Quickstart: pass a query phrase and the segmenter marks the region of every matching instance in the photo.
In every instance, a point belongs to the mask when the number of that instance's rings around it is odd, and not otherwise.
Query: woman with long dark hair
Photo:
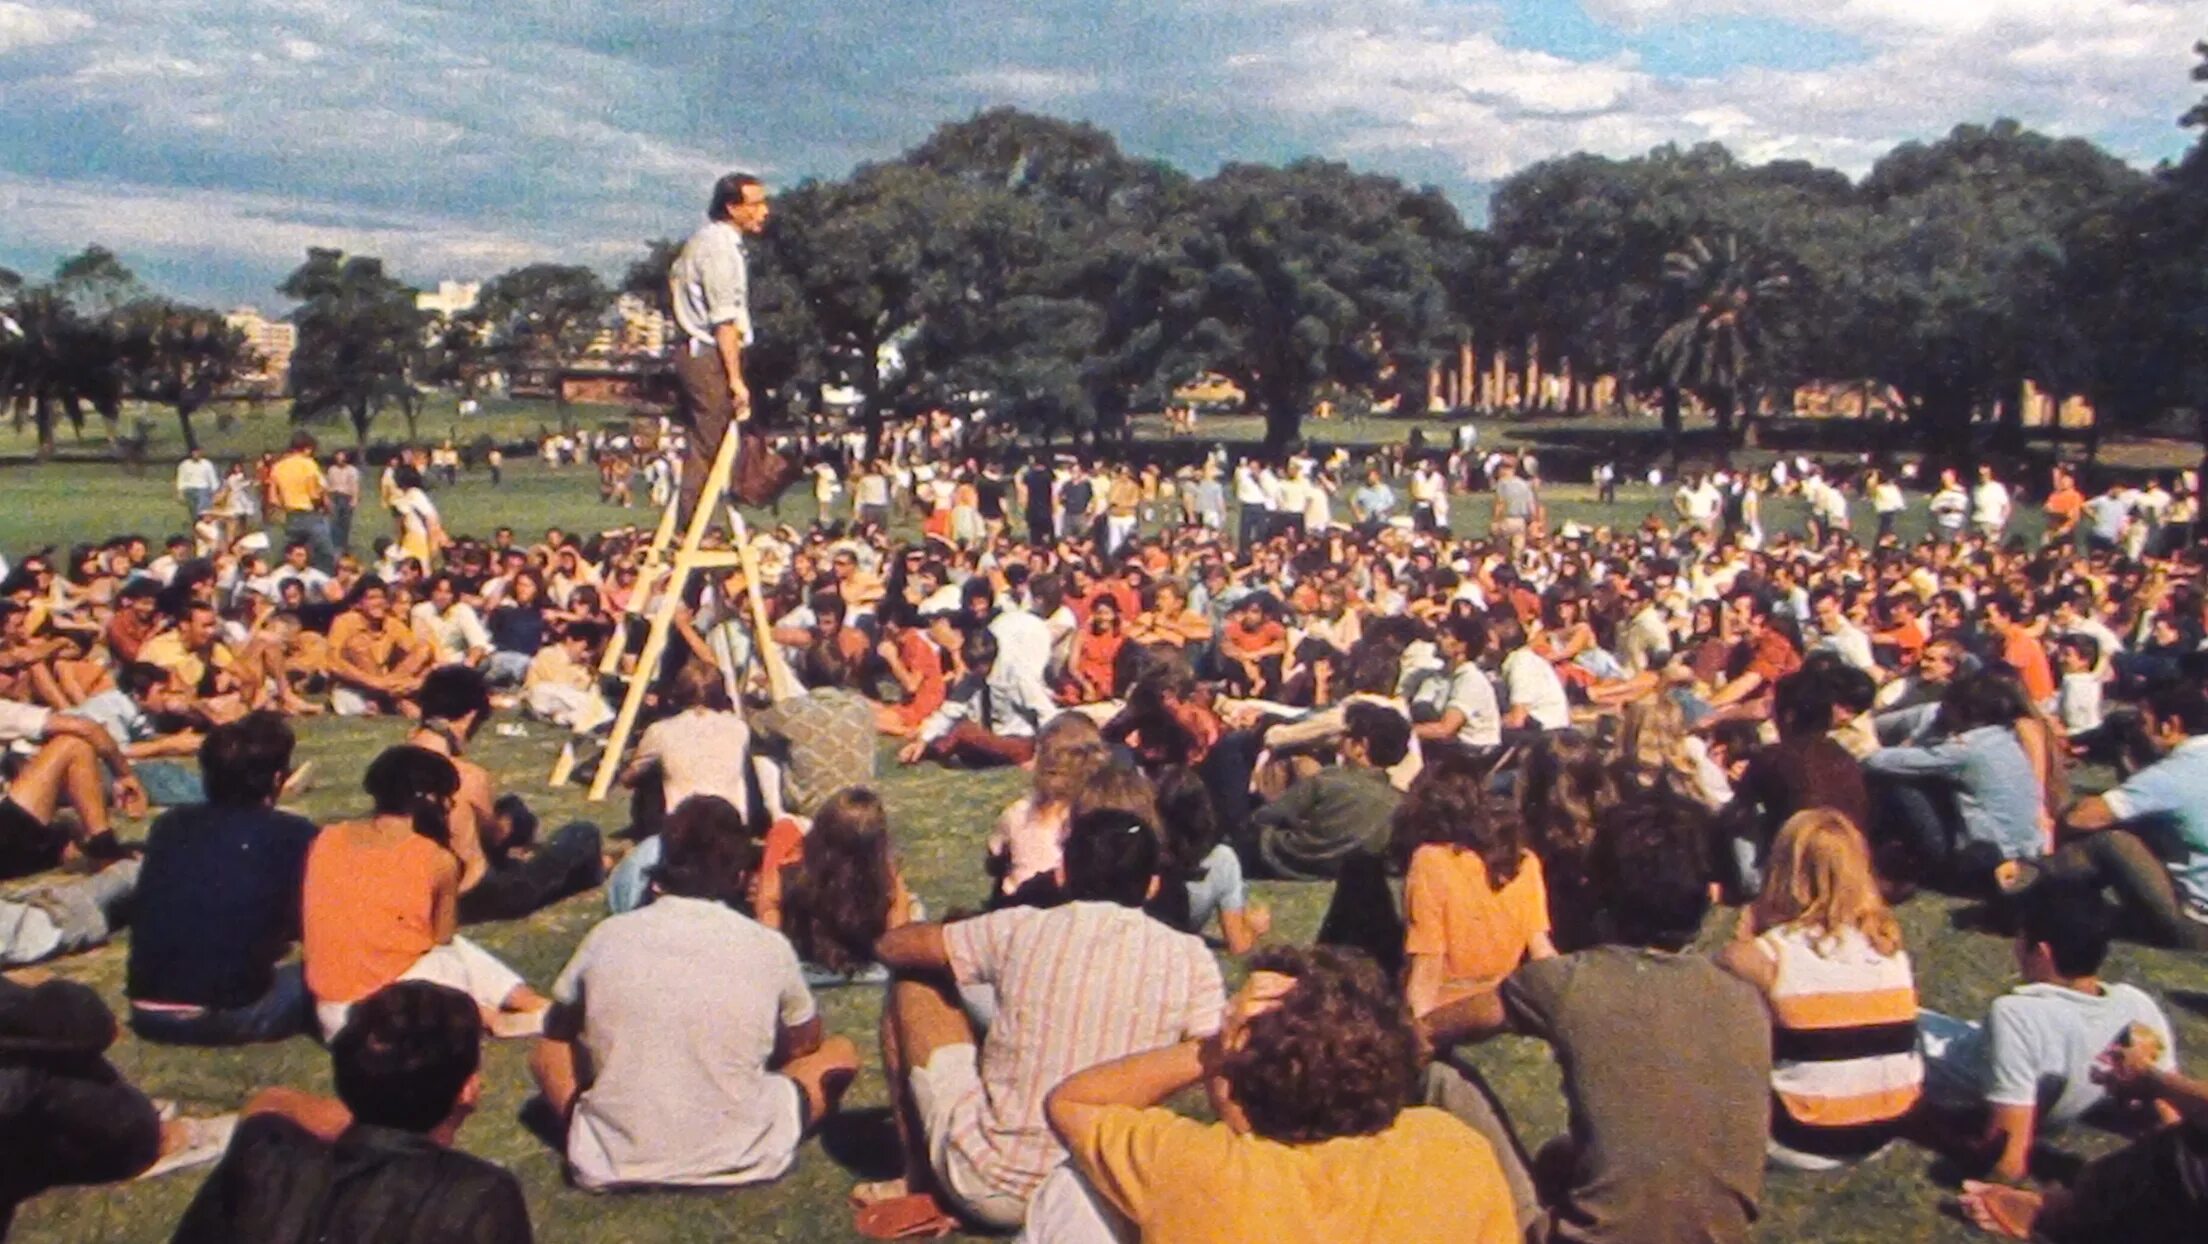
[[[803,963],[818,970],[807,975],[817,985],[878,978],[872,947],[885,931],[907,924],[919,914],[893,860],[886,811],[879,796],[867,787],[847,787],[832,795],[816,814],[796,861],[762,870],[755,907],[761,922],[786,934]]]

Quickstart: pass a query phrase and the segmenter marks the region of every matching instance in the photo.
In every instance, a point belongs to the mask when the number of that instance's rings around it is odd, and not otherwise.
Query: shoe
[[[2003,897],[2014,898],[2030,888],[2041,877],[2041,868],[2036,862],[2020,859],[2004,861],[1994,869],[1993,876],[1996,888]]]
[[[175,1171],[203,1165],[219,1159],[225,1151],[240,1118],[235,1113],[212,1117],[182,1120],[173,1124],[181,1133],[181,1139],[175,1148],[157,1158],[154,1163],[135,1177],[139,1180],[152,1179]]]

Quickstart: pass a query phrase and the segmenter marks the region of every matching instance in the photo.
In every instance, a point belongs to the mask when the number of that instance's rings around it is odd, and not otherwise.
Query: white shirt
[[[1448,696],[1443,709],[1456,708],[1466,719],[1457,736],[1458,741],[1470,747],[1496,747],[1501,743],[1501,713],[1494,688],[1484,672],[1474,662],[1466,661],[1450,675]]]
[[[188,457],[180,461],[177,469],[175,485],[180,494],[189,490],[215,491],[220,486],[221,477],[214,463],[209,459]]]
[[[718,796],[742,811],[748,804],[748,727],[740,714],[696,707],[654,723],[644,731],[635,751],[635,760],[656,762],[660,770],[665,809],[671,811],[692,795]]]
[[[1972,519],[1974,523],[1986,526],[2004,526],[2009,520],[2011,509],[2011,501],[2008,489],[1997,480],[1986,480],[1978,484],[1973,493]]]
[[[609,918],[588,933],[552,989],[555,1001],[582,1009],[581,1043],[593,1069],[593,1083],[578,1097],[568,1131],[567,1156],[577,1184],[589,1190],[631,1185],[733,1186],[775,1179],[790,1170],[802,1135],[802,1098],[794,1082],[767,1070],[780,1029],[808,1023],[818,1012],[788,940],[720,902],[663,895],[639,910]]]
[[[493,649],[493,642],[475,610],[465,602],[456,602],[441,616],[430,601],[422,601],[414,606],[409,618],[414,630],[433,644],[438,664],[463,663],[472,651]]]
[[[1054,703],[1046,681],[1054,640],[1048,624],[1030,611],[1012,606],[1000,609],[987,628],[998,644],[999,652],[994,669],[997,681],[1007,681],[1021,685],[1021,699],[1039,706]]]
[[[748,266],[739,230],[725,219],[708,222],[687,240],[670,269],[669,282],[676,324],[696,344],[711,346],[715,326],[725,323],[736,324],[742,343],[749,346],[754,339],[748,303]]]
[[[1266,493],[1256,474],[1246,463],[1237,467],[1234,478],[1235,498],[1238,504],[1246,507],[1266,505]]]
[[[1552,664],[1528,648],[1520,648],[1507,655],[1499,669],[1511,710],[1525,709],[1530,724],[1546,729],[1561,729],[1570,725],[1570,709],[1566,694]]]

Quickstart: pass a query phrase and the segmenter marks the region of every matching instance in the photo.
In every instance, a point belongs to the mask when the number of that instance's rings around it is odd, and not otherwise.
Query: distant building
[[[473,309],[478,301],[482,287],[480,282],[464,282],[445,280],[439,282],[435,292],[423,291],[417,292],[415,301],[418,309],[449,320],[457,317]]]
[[[635,294],[622,294],[616,299],[612,320],[595,335],[585,351],[586,356],[597,358],[644,356],[655,358],[665,356],[671,332],[670,319],[649,301]]]
[[[225,315],[225,322],[244,336],[246,345],[256,358],[255,371],[241,378],[248,386],[272,388],[279,391],[287,384],[290,363],[297,346],[297,327],[285,320],[267,318],[254,307],[241,306]]]

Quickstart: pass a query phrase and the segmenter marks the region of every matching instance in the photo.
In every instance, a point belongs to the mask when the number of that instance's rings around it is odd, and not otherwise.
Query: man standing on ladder
[[[675,368],[689,429],[681,483],[680,520],[686,524],[694,512],[715,457],[731,426],[751,417],[751,396],[743,374],[742,353],[753,342],[744,236],[762,233],[771,214],[765,186],[757,177],[741,172],[727,174],[715,182],[706,224],[688,239],[670,269],[669,281],[674,317],[684,336],[677,348]]]

